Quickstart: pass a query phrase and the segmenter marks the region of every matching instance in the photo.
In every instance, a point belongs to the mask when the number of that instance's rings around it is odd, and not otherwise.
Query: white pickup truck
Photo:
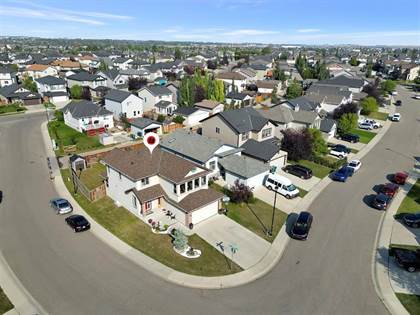
[[[382,125],[378,122],[372,119],[365,119],[364,118],[363,123],[367,123],[372,125],[374,129],[377,129],[382,127]]]

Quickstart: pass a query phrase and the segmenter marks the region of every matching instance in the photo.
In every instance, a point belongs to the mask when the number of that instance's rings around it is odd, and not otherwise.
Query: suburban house
[[[342,105],[347,104],[352,102],[352,92],[345,87],[325,85],[312,84],[306,92],[305,97],[311,101],[315,103],[319,103],[322,110],[328,113],[332,113],[336,108]]]
[[[46,76],[41,78],[35,79],[35,82],[39,91],[46,101],[51,101],[49,102],[56,103],[65,102],[69,100],[67,92],[66,83],[64,79],[52,76]]]
[[[267,72],[268,68],[267,65],[263,64],[250,64],[248,67],[253,70],[254,70],[256,74],[255,77],[260,80],[261,80],[267,77]]]
[[[420,76],[420,65],[416,64],[402,64],[401,67],[401,75],[403,80],[413,81],[416,78]]]
[[[347,88],[350,92],[358,93],[362,91],[364,86],[369,83],[368,82],[361,78],[359,78],[349,77],[344,75],[340,75],[329,79],[319,81],[314,85],[322,85],[335,86]]]
[[[335,120],[329,118],[325,118],[321,120],[320,126],[319,130],[323,133],[323,137],[327,140],[331,139],[331,138],[335,137],[335,136],[337,132],[337,124]]]
[[[168,83],[166,86],[172,93],[172,102],[176,104],[180,103],[179,102],[180,96],[179,88],[178,84],[171,82],[172,83]]]
[[[94,74],[85,71],[81,71],[79,72],[74,74],[67,77],[68,87],[70,88],[75,85],[78,85],[84,87],[89,87],[90,89],[94,89],[100,86],[106,86],[107,80],[106,78],[100,75]]]
[[[281,89],[281,83],[280,81],[272,80],[259,80],[255,82],[255,84],[258,89],[258,93],[266,95],[270,95],[272,94],[274,90],[280,91]]]
[[[9,85],[16,83],[16,74],[10,66],[1,66],[0,69],[0,88]]]
[[[0,103],[5,103],[7,104],[16,102],[21,103],[25,105],[37,105],[42,104],[42,96],[38,93],[29,91],[21,85],[15,84],[8,85],[0,88]]]
[[[170,101],[161,100],[156,104],[155,105],[155,109],[156,113],[163,115],[167,115],[171,116],[176,111],[177,107],[177,105]]]
[[[114,127],[113,117],[113,113],[104,108],[97,105],[90,101],[83,100],[81,101],[73,101],[68,104],[62,109],[65,124],[70,127],[80,132],[104,132],[108,128]]]
[[[64,73],[68,71],[77,71],[81,69],[87,69],[89,68],[85,65],[75,61],[67,60],[56,60],[51,63],[51,66],[55,67],[59,73]]]
[[[216,79],[221,80],[225,83],[225,90],[228,92],[239,92],[239,93],[243,91],[246,85],[246,77],[238,72],[221,72],[216,75]]]
[[[241,147],[242,151],[242,155],[259,161],[270,166],[270,168],[274,167],[274,170],[281,169],[286,165],[288,156],[287,152],[281,150],[281,143],[278,138],[271,138],[260,142],[254,139],[250,139],[244,143]]]
[[[207,137],[184,129],[178,129],[163,138],[160,143],[161,149],[170,152],[200,165],[210,170],[209,177],[217,177],[220,175],[219,160],[231,154],[241,154],[241,149],[225,144],[221,140]]]
[[[283,106],[287,106],[289,108],[294,111],[298,111],[301,110],[319,112],[321,108],[321,104],[318,102],[312,100],[306,96],[301,96],[294,99],[287,100],[281,103]]]
[[[165,101],[172,102],[172,91],[167,88],[168,87],[156,85],[152,85],[150,86],[146,86],[139,90],[138,92],[138,96],[143,99],[144,108],[144,112],[151,111],[155,109],[155,105],[161,101]]]
[[[130,68],[130,63],[134,60],[130,58],[120,57],[118,57],[113,60],[113,65],[119,69],[122,70],[126,70]]]
[[[211,100],[207,100],[205,99],[200,102],[194,104],[194,107],[198,108],[205,111],[209,112],[211,116],[212,115],[215,114],[224,110],[224,104],[220,102]]]
[[[162,124],[159,122],[144,117],[140,117],[140,118],[133,119],[130,123],[131,128],[130,129],[130,134],[133,138],[144,137],[144,135],[150,132],[152,132],[156,133],[160,135],[163,133],[162,130]]]
[[[107,194],[116,204],[124,207],[137,216],[143,219],[153,212],[166,210],[173,214],[175,220],[191,228],[195,225],[217,214],[221,204],[222,194],[208,187],[208,180],[209,170],[197,164],[160,149],[160,147],[156,147],[151,154],[147,148],[143,147],[138,150],[125,151],[120,149],[113,149],[102,160],[107,168]]]
[[[226,95],[225,99],[225,103],[237,107],[242,107],[251,106],[253,102],[253,98],[248,94],[244,93],[232,92],[231,92]]]
[[[97,72],[97,74],[105,78],[106,80],[106,86],[110,88],[116,88],[119,86],[125,85],[125,83],[123,79],[120,79],[119,81],[119,70],[114,68],[114,69],[105,70]]]
[[[34,79],[40,78],[48,76],[58,76],[58,71],[53,67],[49,65],[37,64],[33,64],[26,67],[26,74]]]
[[[193,127],[199,125],[202,120],[208,117],[209,117],[209,112],[196,107],[180,107],[173,113],[178,116],[182,116],[184,119],[183,124],[188,127]]]
[[[107,93],[104,97],[104,107],[109,111],[113,113],[114,119],[119,120],[122,115],[129,119],[143,116],[143,100],[136,95],[126,91],[121,90],[111,89]]]

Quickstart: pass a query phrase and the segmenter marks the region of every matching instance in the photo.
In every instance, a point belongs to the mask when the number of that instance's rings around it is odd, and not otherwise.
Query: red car
[[[408,174],[403,172],[396,172],[398,173],[394,174],[394,181],[395,183],[400,185],[404,185],[408,176]]]
[[[381,193],[382,193],[390,197],[394,197],[396,193],[397,193],[399,189],[399,185],[398,185],[394,183],[388,183],[384,185],[383,185],[381,189]]]

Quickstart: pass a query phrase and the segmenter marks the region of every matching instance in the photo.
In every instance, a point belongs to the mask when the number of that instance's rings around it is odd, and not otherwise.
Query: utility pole
[[[273,230],[275,214],[276,205],[277,193],[277,187],[273,190],[275,195],[274,198],[274,200],[272,214],[271,226],[269,231],[267,232],[268,236],[272,237],[273,235]]]

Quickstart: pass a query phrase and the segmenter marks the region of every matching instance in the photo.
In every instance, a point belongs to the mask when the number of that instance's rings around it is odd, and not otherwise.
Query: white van
[[[299,191],[296,186],[293,185],[291,181],[287,178],[286,177],[270,173],[267,177],[265,181],[265,186],[270,190],[274,190],[288,199],[294,198],[298,196],[299,195]]]

